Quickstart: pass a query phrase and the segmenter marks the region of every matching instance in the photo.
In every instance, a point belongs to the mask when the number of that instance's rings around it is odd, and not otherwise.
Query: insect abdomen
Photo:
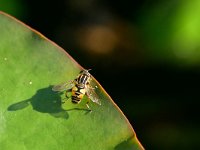
[[[82,100],[77,96],[72,96],[72,102],[77,104],[78,103]]]
[[[85,89],[84,88],[76,87],[75,85],[72,89],[72,102],[77,104],[78,103],[80,102],[85,94]]]

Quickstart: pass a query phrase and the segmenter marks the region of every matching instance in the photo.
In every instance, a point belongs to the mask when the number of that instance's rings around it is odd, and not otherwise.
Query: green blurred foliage
[[[8,13],[20,19],[23,19],[27,17],[27,16],[26,13],[27,15],[26,3],[24,3],[24,0],[0,0],[0,10]]]
[[[199,7],[200,9],[200,1],[196,0],[191,1],[181,1],[177,2],[173,1],[161,2],[153,7],[145,11],[144,16],[139,16],[141,17],[139,21],[141,25],[145,35],[147,35],[146,41],[148,44],[146,48],[150,50],[150,55],[153,59],[157,59],[161,61],[163,60],[167,61],[164,63],[173,63],[178,65],[182,64],[189,65],[199,65],[200,61],[199,62],[200,52],[199,54],[200,43],[199,45],[200,39],[199,33],[200,27],[200,20],[199,16],[200,12]]]

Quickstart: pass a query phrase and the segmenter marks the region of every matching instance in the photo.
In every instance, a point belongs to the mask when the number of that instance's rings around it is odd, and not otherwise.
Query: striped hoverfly
[[[71,97],[71,99],[72,103],[77,104],[79,104],[85,95],[88,97],[87,104],[86,102],[86,106],[91,112],[91,110],[88,104],[89,104],[90,100],[93,102],[98,104],[101,105],[99,98],[95,92],[93,87],[90,84],[91,79],[92,81],[91,74],[89,72],[90,68],[89,70],[82,70],[77,77],[73,80],[71,80],[63,84],[56,85],[51,89],[54,91],[66,91],[65,96],[68,98],[67,94],[70,90],[72,94]]]

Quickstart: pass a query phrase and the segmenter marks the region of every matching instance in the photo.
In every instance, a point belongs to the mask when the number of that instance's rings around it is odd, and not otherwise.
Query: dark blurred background
[[[166,1],[162,0],[84,0],[59,0],[61,1],[39,0],[0,0],[0,10],[7,12],[37,30],[62,47],[77,61],[85,68],[92,68],[91,72],[106,90],[122,110],[130,121],[134,128],[139,139],[145,148],[149,150],[171,150],[176,149],[187,150],[198,149],[200,141],[199,104],[200,92],[200,1],[196,0],[170,0]]]

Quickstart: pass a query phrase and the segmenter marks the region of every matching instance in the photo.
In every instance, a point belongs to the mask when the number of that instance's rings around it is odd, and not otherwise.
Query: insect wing
[[[90,87],[88,87],[87,90],[87,94],[88,96],[93,102],[98,104],[101,105],[101,103],[97,94],[95,93],[94,88]]]
[[[74,81],[72,80],[70,81],[68,81],[68,82],[57,85],[53,86],[52,90],[55,91],[63,91],[71,89],[74,85]]]

